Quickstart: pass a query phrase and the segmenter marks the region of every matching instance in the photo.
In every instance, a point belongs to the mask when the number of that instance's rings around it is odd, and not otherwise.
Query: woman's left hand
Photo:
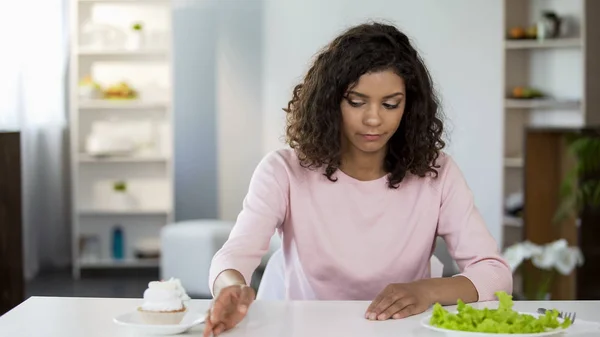
[[[428,296],[428,292],[423,283],[416,281],[416,282],[400,284],[390,284],[375,298],[368,308],[364,318],[371,320],[386,320],[390,318],[397,319],[403,318],[421,313],[428,309],[432,303]]]

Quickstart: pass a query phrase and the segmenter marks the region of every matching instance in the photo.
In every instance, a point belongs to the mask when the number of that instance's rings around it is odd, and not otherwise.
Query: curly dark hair
[[[340,105],[348,89],[355,85],[363,74],[387,70],[392,70],[404,79],[406,87],[406,97],[405,110],[400,126],[388,142],[384,165],[384,169],[388,174],[388,187],[397,188],[408,172],[423,178],[428,173],[437,178],[438,173],[436,161],[445,144],[443,140],[443,125],[439,101],[434,90],[430,75],[421,58],[411,44],[408,37],[393,26],[381,23],[373,22],[352,27],[336,38],[319,53],[301,83],[294,88],[293,97],[284,110],[287,114],[286,141],[296,152],[302,166],[308,168],[316,168],[325,166],[325,176],[332,181],[337,181],[332,176],[340,166],[341,154],[341,129],[342,121]]]

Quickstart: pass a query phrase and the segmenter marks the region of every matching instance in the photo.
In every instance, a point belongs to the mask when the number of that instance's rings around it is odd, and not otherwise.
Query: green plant
[[[133,24],[132,29],[136,31],[141,31],[143,28],[143,24],[140,22],[136,22],[138,23]]]
[[[579,212],[586,207],[596,209],[600,207],[600,133],[592,134],[586,134],[578,133],[569,135],[567,139],[569,152],[576,158],[577,164],[567,174],[563,180],[560,189],[560,202],[554,216],[554,223],[560,223],[570,218],[577,218]]]
[[[123,193],[127,191],[127,186],[126,182],[122,181],[115,181],[113,185],[113,190],[117,192],[123,192]]]

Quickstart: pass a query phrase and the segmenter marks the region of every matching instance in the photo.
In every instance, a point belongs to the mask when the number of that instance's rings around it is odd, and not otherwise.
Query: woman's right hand
[[[223,332],[229,330],[237,325],[246,315],[251,304],[254,300],[256,295],[254,289],[246,285],[234,285],[222,288],[213,302],[212,308],[207,312],[203,337],[209,337],[211,334],[217,336]]]

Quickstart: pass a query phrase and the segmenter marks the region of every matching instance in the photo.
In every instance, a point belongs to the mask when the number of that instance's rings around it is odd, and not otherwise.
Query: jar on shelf
[[[127,49],[132,50],[139,50],[145,48],[145,39],[143,25],[140,21],[137,23],[133,24],[129,33],[127,45]]]
[[[138,204],[137,200],[134,195],[129,192],[125,181],[118,181],[113,183],[112,192],[110,198],[110,208],[114,210],[126,211],[129,210],[134,210],[138,208]]]

